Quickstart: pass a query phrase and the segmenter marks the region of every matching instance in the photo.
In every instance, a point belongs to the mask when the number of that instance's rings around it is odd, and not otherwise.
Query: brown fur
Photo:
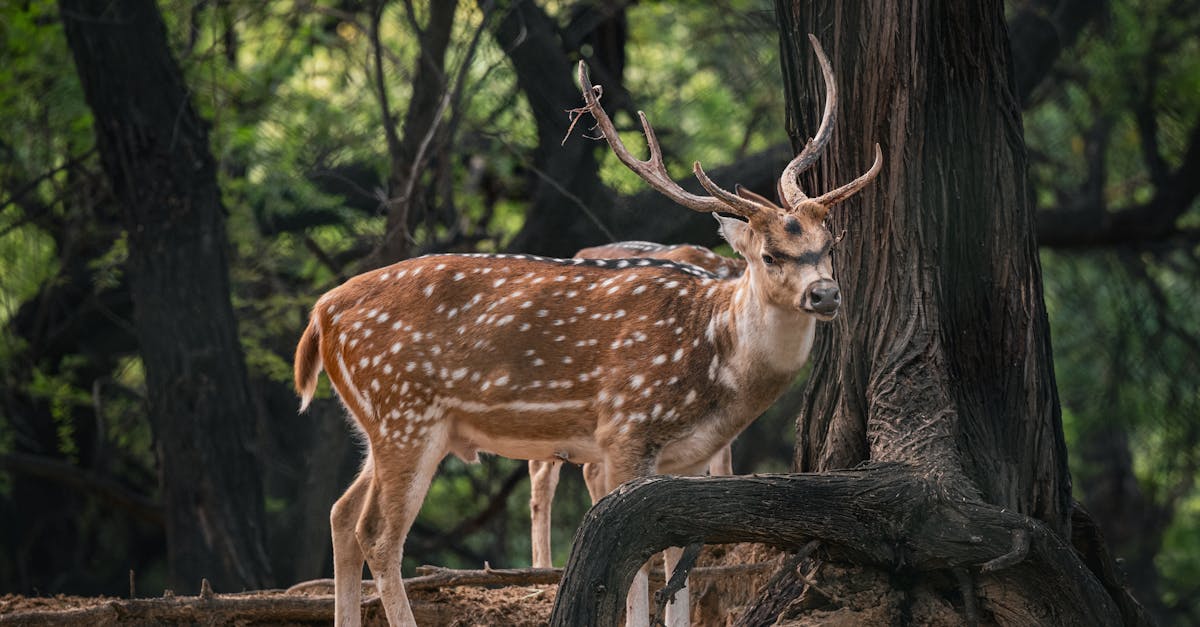
[[[723,280],[693,265],[649,260],[555,260],[522,256],[440,256],[413,259],[355,277],[320,298],[297,350],[296,377],[297,390],[308,400],[322,367],[365,435],[369,451],[365,469],[332,511],[341,621],[350,623],[355,565],[367,560],[380,585],[390,619],[403,624],[409,609],[399,581],[398,561],[403,541],[439,459],[451,452],[470,461],[482,450],[519,458],[605,463],[604,492],[633,477],[659,472],[695,473],[769,404],[792,378],[795,369],[737,357],[739,317],[754,312],[738,312],[733,300],[748,287],[740,280]],[[791,354],[805,355],[808,346],[797,345]],[[806,319],[799,311],[790,310],[798,323]]]
[[[575,258],[607,259],[630,258],[652,258],[670,260],[697,266],[721,278],[741,276],[746,264],[740,259],[721,256],[704,247],[687,244],[669,245],[640,241],[623,241],[582,249],[576,253]],[[537,567],[552,567],[551,530],[552,504],[563,461],[529,460],[532,566]],[[583,474],[593,504],[605,494],[605,475],[602,463],[584,464]],[[730,446],[726,444],[709,462],[709,473],[732,475]]]
[[[746,265],[744,260],[718,255],[706,247],[689,244],[667,245],[652,242],[632,241],[623,241],[582,249],[575,254],[575,258],[596,258],[603,259],[644,257],[670,260],[697,266],[721,278],[735,278],[744,272]]]
[[[322,367],[320,356],[319,333],[319,326],[314,315],[310,320],[297,346],[295,357],[294,376],[295,389],[302,399],[300,411],[304,412],[311,400],[318,382],[318,377]]]
[[[872,170],[849,184],[811,200],[799,189],[797,175],[817,158],[828,142],[836,99],[831,67],[812,37],[828,88],[827,107],[817,136],[787,167],[779,185],[786,208],[759,197],[734,194],[718,187],[696,162],[693,169],[709,197],[687,193],[668,175],[650,123],[640,114],[651,158],[639,161],[625,149],[581,63],[579,77],[588,111],[619,158],[647,182],[687,208],[716,214],[722,235],[747,262],[740,277],[725,281],[692,265],[646,260],[553,260],[516,255],[433,256],[410,260],[352,278],[320,299],[314,310],[322,363],[338,393],[365,433],[369,451],[364,470],[332,511],[337,624],[358,624],[362,560],[372,569],[390,624],[414,623],[400,575],[402,545],[440,459],[449,451],[471,459],[479,449],[518,458],[604,462],[606,492],[627,480],[657,472],[699,473],[710,457],[772,403],[808,358],[816,318],[831,319],[841,306],[828,252],[834,241],[823,223],[828,207],[858,191],[878,173],[882,160],[878,145]],[[635,580],[626,609],[631,622],[645,622],[647,603],[644,568]],[[297,354],[297,388],[311,390],[312,351],[303,338]],[[687,596],[681,596],[676,620],[686,620]],[[716,212],[733,212],[746,220],[720,217]]]

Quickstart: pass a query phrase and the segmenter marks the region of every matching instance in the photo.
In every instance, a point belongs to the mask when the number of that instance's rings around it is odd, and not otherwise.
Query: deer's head
[[[732,193],[714,184],[697,161],[692,169],[709,196],[700,196],[684,191],[666,172],[660,148],[653,130],[643,113],[639,114],[650,151],[649,159],[642,162],[628,152],[598,100],[601,90],[589,82],[584,64],[580,62],[579,75],[587,110],[593,115],[601,132],[621,161],[653,187],[685,207],[698,211],[712,212],[720,224],[721,235],[748,261],[747,280],[763,301],[780,308],[805,312],[827,320],[836,316],[842,299],[832,272],[831,250],[835,241],[825,223],[829,208],[858,192],[879,173],[882,162],[880,147],[875,145],[875,160],[870,170],[850,183],[812,199],[800,189],[798,175],[811,167],[829,143],[837,113],[837,92],[831,67],[816,38],[809,36],[822,69],[827,90],[822,122],[815,136],[786,167],[779,181],[778,190],[783,206],[739,187]],[[741,218],[725,217],[718,213],[732,214]]]

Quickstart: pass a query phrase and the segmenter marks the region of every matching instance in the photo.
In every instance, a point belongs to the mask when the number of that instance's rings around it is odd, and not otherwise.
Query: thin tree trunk
[[[380,103],[389,155],[388,195],[385,239],[373,264],[385,265],[407,258],[411,252],[409,225],[427,209],[428,185],[422,183],[422,175],[431,156],[435,151],[432,147],[436,137],[445,134],[439,130],[450,111],[441,104],[448,95],[449,86],[445,68],[445,60],[457,6],[457,0],[441,0],[430,3],[427,23],[417,34],[420,47],[411,88],[412,95],[405,113],[400,133],[396,132],[389,101],[378,28],[386,0],[380,0],[375,8],[372,23],[376,90]]]
[[[562,47],[554,21],[532,0],[493,3],[480,0],[479,4],[490,22],[494,39],[504,49],[516,72],[517,81],[531,108],[537,128],[538,145],[534,153],[533,193],[524,228],[515,236],[511,246],[513,250],[568,257],[578,249],[577,243],[583,241],[591,245],[608,239],[589,204],[608,205],[606,201],[597,202],[609,194],[600,182],[596,152],[601,143],[574,140],[561,143],[570,124],[565,110],[578,106],[582,96],[573,79],[573,68]]]
[[[67,38],[92,112],[102,163],[122,206],[129,251],[129,279],[161,474],[166,520],[170,585],[177,590],[195,590],[205,576],[221,591],[263,586],[271,579],[264,547],[264,511],[254,453],[255,422],[249,397],[246,372],[230,300],[224,214],[205,125],[190,103],[180,69],[171,55],[162,18],[152,0],[120,0],[98,3],[81,0],[62,0],[60,6]]]

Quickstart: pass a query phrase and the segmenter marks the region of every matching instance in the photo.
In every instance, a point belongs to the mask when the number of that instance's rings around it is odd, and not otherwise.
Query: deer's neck
[[[805,364],[812,346],[815,330],[815,318],[793,307],[781,307],[768,300],[751,272],[747,272],[736,284],[729,301],[727,326],[730,342],[729,365],[737,374],[768,371],[774,374],[793,376]]]

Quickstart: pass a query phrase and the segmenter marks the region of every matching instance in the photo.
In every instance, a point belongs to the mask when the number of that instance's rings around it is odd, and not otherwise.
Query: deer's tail
[[[300,412],[304,412],[312,400],[318,381],[318,376],[322,369],[322,362],[320,354],[320,330],[316,314],[314,314],[302,335],[296,350],[294,365],[294,378],[295,388],[301,399]]]

